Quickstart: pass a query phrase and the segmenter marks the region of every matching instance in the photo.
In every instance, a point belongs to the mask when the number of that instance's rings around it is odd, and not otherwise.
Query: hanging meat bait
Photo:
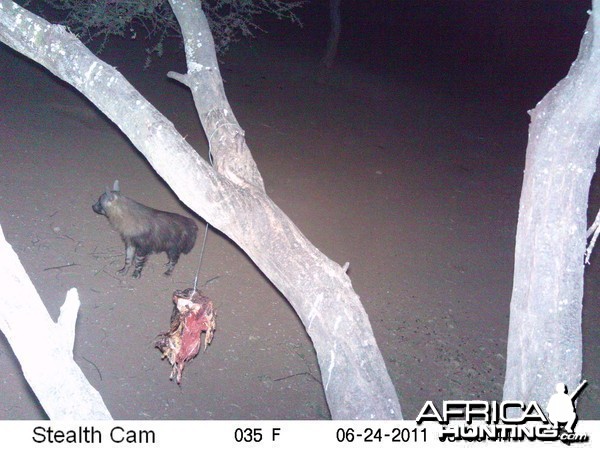
[[[201,344],[201,335],[205,331],[204,351],[211,342],[216,326],[216,314],[211,300],[193,287],[183,290],[176,290],[173,294],[172,300],[174,304],[171,320],[171,326],[169,331],[158,335],[155,345],[163,354],[163,358],[167,358],[172,366],[170,378],[176,377],[177,384],[181,383],[182,374],[185,364],[198,354]]]

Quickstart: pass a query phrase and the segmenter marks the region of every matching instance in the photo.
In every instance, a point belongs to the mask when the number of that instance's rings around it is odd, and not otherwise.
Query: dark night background
[[[339,59],[375,71],[393,74],[402,78],[418,78],[421,82],[438,84],[448,89],[490,100],[525,102],[537,101],[564,76],[575,57],[588,16],[586,12],[591,6],[590,1],[516,0],[458,0],[376,1],[342,0],[342,32],[339,51]],[[328,21],[328,1],[308,1],[304,11],[299,12],[306,27],[296,35],[298,45],[321,45],[325,42],[329,28]]]

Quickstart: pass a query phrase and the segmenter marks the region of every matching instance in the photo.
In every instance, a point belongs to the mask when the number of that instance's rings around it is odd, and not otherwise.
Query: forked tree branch
[[[106,420],[112,418],[99,393],[90,385],[80,368],[73,360],[73,348],[77,315],[80,304],[76,288],[69,290],[65,302],[60,309],[60,314],[57,323],[53,322],[14,250],[6,240],[0,225],[0,329],[6,336],[21,365],[25,377],[50,419],[55,420]]]

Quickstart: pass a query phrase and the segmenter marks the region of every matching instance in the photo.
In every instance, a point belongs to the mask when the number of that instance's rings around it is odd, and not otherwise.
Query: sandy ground
[[[305,47],[284,45],[274,33],[235,47],[222,61],[227,93],[272,197],[316,246],[340,265],[349,260],[351,280],[366,309],[407,419],[415,418],[426,400],[463,399],[501,400],[504,374],[514,243],[528,125],[526,112],[557,79],[543,82],[526,102],[508,102],[501,88],[484,97],[429,80],[421,74],[403,77],[357,63],[341,64],[323,84],[315,81],[315,68],[320,54]],[[212,345],[186,366],[182,385],[169,381],[170,367],[153,347],[154,336],[168,328],[173,290],[192,286],[201,246],[181,259],[172,278],[162,277],[165,254],[151,257],[139,281],[115,273],[123,264],[124,250],[118,235],[90,208],[106,186],[119,178],[124,194],[150,206],[192,216],[123,136],[77,93],[44,71],[1,46],[0,57],[0,222],[54,320],[69,288],[77,287],[82,301],[73,356],[116,419],[324,419],[329,417],[314,351],[304,329],[287,302],[234,244],[213,229],[209,234],[200,279],[203,291],[215,301],[219,326]],[[188,91],[165,77],[166,70],[183,70],[181,55],[168,55],[142,74],[142,52],[127,57],[106,53],[103,57],[118,67],[133,84],[171,120],[203,157],[208,151]],[[584,305],[584,377],[591,381],[578,402],[580,419],[600,419],[599,319],[600,261],[597,254],[587,272]],[[26,383],[5,337],[0,335],[0,419],[38,419],[46,417]],[[595,212],[600,205],[597,180],[590,201]]]

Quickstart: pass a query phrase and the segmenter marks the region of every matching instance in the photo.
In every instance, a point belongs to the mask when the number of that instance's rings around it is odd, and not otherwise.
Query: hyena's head
[[[101,195],[96,203],[92,205],[93,211],[97,213],[102,215],[109,216],[112,207],[113,209],[116,201],[120,198],[120,193],[119,184],[118,180],[115,180],[112,191],[107,186],[105,192]]]

